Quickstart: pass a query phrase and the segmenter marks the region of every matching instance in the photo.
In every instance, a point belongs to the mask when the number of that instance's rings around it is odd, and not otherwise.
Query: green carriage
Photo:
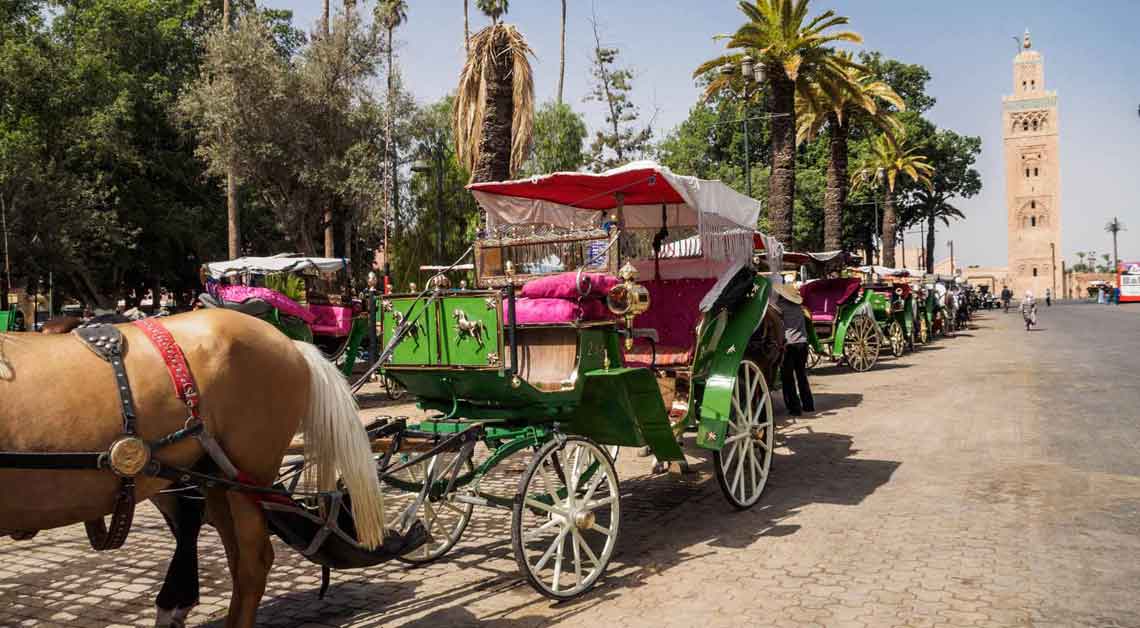
[[[488,233],[473,245],[477,290],[428,289],[419,294],[389,295],[382,300],[383,370],[412,393],[432,417],[408,428],[407,441],[419,439],[421,454],[403,454],[402,464],[383,476],[392,503],[409,503],[400,518],[419,517],[434,536],[404,560],[421,563],[441,557],[459,540],[476,505],[512,510],[511,543],[521,572],[536,590],[557,600],[577,596],[593,586],[612,557],[621,524],[621,497],[614,459],[619,447],[647,447],[661,461],[684,461],[681,443],[687,432],[697,447],[711,451],[718,482],[730,504],[744,509],[758,502],[770,470],[774,433],[772,408],[764,368],[778,361],[762,333],[770,285],[750,264],[758,203],[716,182],[681,176],[647,161],[600,174],[563,173],[527,180],[469,186],[488,217]],[[511,455],[533,451],[514,495],[500,496],[480,485],[486,474]]]
[[[0,333],[19,331],[18,324],[18,309],[14,304],[5,309],[0,309]]]
[[[878,266],[863,266],[858,269],[868,280],[865,286],[866,291],[871,292],[870,305],[880,329],[881,335],[893,357],[900,357],[908,350],[913,350],[918,337],[921,324],[918,318],[918,306],[915,295],[906,280],[910,275],[910,271],[903,269],[894,269]]]
[[[368,333],[369,318],[361,303],[351,292],[347,260],[340,258],[324,258],[286,254],[267,257],[244,257],[233,260],[214,262],[203,265],[201,272],[207,291],[198,298],[205,307],[219,307],[238,310],[268,321],[292,339],[315,344],[329,360],[337,362],[346,377],[351,375],[364,340]]]
[[[855,371],[861,372],[869,370],[878,362],[884,339],[878,319],[891,309],[884,296],[872,290],[864,290],[861,279],[854,277],[838,277],[805,282],[800,288],[804,307],[810,316],[812,324],[808,326],[809,347],[815,355],[846,364]]]

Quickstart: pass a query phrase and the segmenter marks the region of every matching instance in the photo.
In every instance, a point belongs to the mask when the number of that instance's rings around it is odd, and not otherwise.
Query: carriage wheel
[[[769,389],[759,368],[754,362],[746,359],[741,362],[735,382],[731,413],[722,448],[713,453],[717,480],[727,500],[737,509],[745,509],[754,505],[759,499],[769,477],[774,437],[774,422]]]
[[[563,437],[559,436],[544,445],[536,454],[521,478],[512,516],[512,543],[518,567],[533,588],[548,597],[560,600],[570,599],[587,591],[600,578],[609,562],[617,542],[620,520],[620,498],[617,474],[609,455],[603,448],[587,438],[576,436]]]
[[[403,398],[407,391],[405,387],[393,378],[387,375],[382,375],[381,378],[385,394],[389,400],[397,401]]]
[[[927,344],[930,340],[930,330],[925,316],[921,316],[919,321],[918,338],[918,342],[921,344]]]
[[[807,369],[813,369],[818,365],[822,359],[821,354],[815,351],[814,347],[809,342],[808,346],[807,361]]]
[[[880,340],[876,322],[866,315],[859,315],[854,317],[847,331],[844,343],[844,353],[848,363],[852,369],[858,372],[864,372],[872,368],[877,361],[880,351]]]
[[[900,357],[904,354],[906,347],[906,339],[902,324],[895,320],[893,320],[888,327],[888,337],[892,354],[895,357]]]
[[[454,502],[454,492],[447,495],[427,500],[421,505],[418,517],[430,535],[426,543],[397,558],[402,562],[415,565],[426,564],[443,556],[457,544],[470,520],[474,505]],[[403,490],[409,484],[417,489],[421,488],[429,472],[434,471],[438,482],[447,482],[459,453],[455,452],[444,452],[400,470],[390,476],[392,480],[402,483],[405,487],[397,487],[388,482],[381,481],[387,513],[394,517],[388,527],[396,528],[396,520],[418,496],[418,492]],[[474,473],[474,467],[471,458],[460,461],[460,476]]]

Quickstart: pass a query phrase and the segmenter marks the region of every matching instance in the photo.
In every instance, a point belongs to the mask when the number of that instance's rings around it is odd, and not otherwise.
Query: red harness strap
[[[176,394],[186,405],[191,417],[196,420],[200,420],[198,405],[199,401],[199,394],[196,383],[181,349],[171,334],[157,321],[153,319],[142,319],[134,322],[146,335],[162,356],[171,378]]]
[[[199,391],[184,354],[174,338],[156,319],[142,319],[134,322],[146,335],[162,356],[179,399],[185,403],[192,419],[201,420],[199,412]],[[291,504],[291,500],[281,495],[269,493],[265,494],[248,492],[244,494],[255,503],[266,501]],[[239,470],[234,480],[240,483],[255,485],[260,484],[247,474]]]

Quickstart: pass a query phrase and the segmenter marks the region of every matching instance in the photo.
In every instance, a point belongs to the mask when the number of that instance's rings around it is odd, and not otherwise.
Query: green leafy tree
[[[795,93],[813,80],[825,85],[840,85],[846,80],[848,64],[843,57],[834,54],[829,45],[838,42],[861,43],[862,39],[856,32],[831,30],[849,23],[848,18],[826,11],[814,17],[808,17],[808,0],[755,0],[739,2],[739,6],[747,20],[734,34],[725,36],[728,48],[734,52],[716,57],[700,65],[694,72],[695,77],[717,73],[724,64],[739,65],[746,55],[756,59],[763,65],[771,119],[771,169],[767,201],[768,215],[773,235],[785,243],[793,244],[793,214],[795,197],[796,129]],[[723,74],[709,80],[705,96],[716,93],[730,86],[734,78]]]
[[[587,158],[583,150],[584,140],[588,134],[586,124],[582,117],[564,103],[547,102],[537,110],[535,115],[533,152],[524,169],[525,174],[535,175],[567,171],[576,171],[585,164]]]
[[[883,199],[882,232],[883,254],[883,264],[892,268],[895,264],[895,245],[898,228],[895,200],[896,181],[902,176],[929,188],[933,169],[924,155],[916,154],[917,148],[909,145],[905,136],[892,139],[884,134],[875,138],[871,145],[870,152],[859,165],[853,179],[853,188],[876,186],[881,190]]]
[[[926,156],[929,164],[934,168],[929,188],[915,184],[901,215],[900,221],[904,228],[917,224],[922,224],[925,232],[926,268],[933,268],[935,245],[935,223],[940,221],[947,226],[951,219],[964,219],[965,215],[950,202],[956,198],[971,198],[980,192],[982,185],[981,176],[974,166],[981,152],[981,137],[963,136],[949,130],[934,130],[931,124],[932,133],[928,133],[919,146],[919,152]]]
[[[596,19],[593,24],[595,44],[591,70],[593,81],[590,91],[585,98],[586,102],[600,102],[605,108],[606,129],[596,131],[590,150],[592,168],[596,171],[601,171],[621,165],[640,157],[649,149],[652,133],[651,126],[638,127],[639,109],[631,98],[634,74],[631,69],[618,67],[617,63],[620,52],[617,48],[606,48],[602,44]]]

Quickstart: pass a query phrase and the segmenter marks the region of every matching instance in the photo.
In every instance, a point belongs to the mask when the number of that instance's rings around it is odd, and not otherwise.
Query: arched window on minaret
[[[1031,209],[1036,209],[1036,205],[1035,201],[1031,201],[1030,206]]]
[[[1023,130],[1024,131],[1028,131],[1029,129],[1029,122],[1028,120],[1024,120],[1022,124]]]
[[[1035,177],[1039,176],[1039,172],[1037,167],[1034,167],[1033,170],[1033,176]]]
[[[1030,220],[1030,226],[1032,227],[1036,227],[1037,221],[1036,217],[1031,215]]]
[[[1036,120],[1035,119],[1032,123],[1032,130],[1036,132],[1038,129],[1038,121]]]
[[[1033,276],[1036,277],[1038,276],[1038,271],[1037,267],[1033,267],[1032,272]]]

